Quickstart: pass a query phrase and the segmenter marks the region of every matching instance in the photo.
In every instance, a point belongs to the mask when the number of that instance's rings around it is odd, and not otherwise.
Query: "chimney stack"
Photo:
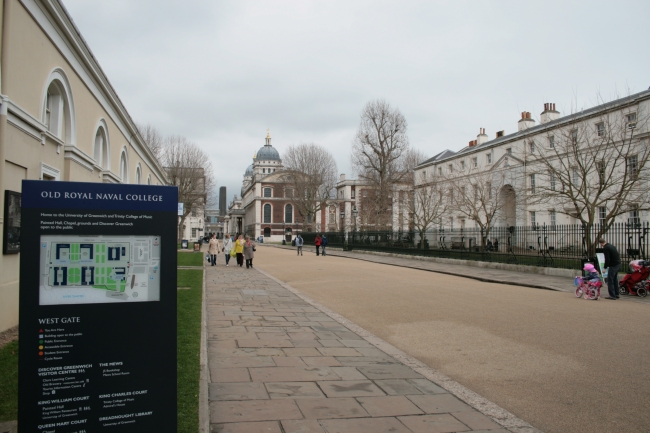
[[[518,131],[522,131],[529,128],[534,126],[535,125],[535,121],[531,117],[531,113],[526,111],[525,111],[521,113],[521,118],[518,123]]]
[[[497,131],[496,134],[496,138],[499,138],[504,136],[504,132],[506,131],[502,130],[501,131]]]
[[[345,181],[345,174],[340,174],[340,179],[341,183],[343,181]]]
[[[555,107],[555,103],[544,103],[544,111],[540,115],[540,124],[544,124],[559,118],[560,114]]]
[[[477,136],[477,140],[476,141],[478,145],[480,145],[488,141],[488,137],[486,133],[485,132],[485,128],[480,128],[480,132]]]

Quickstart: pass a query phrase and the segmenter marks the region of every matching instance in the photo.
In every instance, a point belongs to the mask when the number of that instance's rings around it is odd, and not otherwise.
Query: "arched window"
[[[291,204],[287,204],[285,207],[285,223],[292,223],[293,221],[293,208]]]
[[[267,203],[267,204],[264,205],[264,209],[263,222],[266,223],[271,223],[271,205]]]
[[[106,170],[110,169],[110,164],[109,143],[108,136],[106,130],[105,124],[102,119],[102,121],[100,121],[100,125],[97,129],[94,142],[94,157],[96,162],[98,166]]]
[[[141,184],[141,169],[139,163],[137,167],[136,166],[135,179],[135,184]]]
[[[43,97],[43,103],[42,120],[49,132],[56,137],[68,144],[76,144],[75,135],[76,137],[74,111],[74,105],[68,81],[63,71],[59,69],[55,69],[50,75],[48,79]]]
[[[271,235],[271,229],[269,227],[265,227],[263,231],[264,235],[264,237],[270,237]]]
[[[266,197],[272,197],[272,188],[266,187],[268,188],[264,188],[263,192],[263,196]]]
[[[147,183],[148,185],[152,185],[151,175],[148,175]]]
[[[128,164],[126,150],[123,150],[123,151],[120,158],[120,178],[123,184],[124,183],[128,183]]]

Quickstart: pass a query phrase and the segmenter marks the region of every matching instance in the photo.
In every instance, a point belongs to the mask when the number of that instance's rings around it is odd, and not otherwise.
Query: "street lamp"
[[[357,206],[355,206],[352,211],[352,213],[354,220],[354,230],[352,240],[353,243],[354,241],[357,229],[357,221],[358,211],[356,207]]]

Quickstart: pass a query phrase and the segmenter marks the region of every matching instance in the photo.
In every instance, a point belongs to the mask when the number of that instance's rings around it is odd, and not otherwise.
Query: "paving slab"
[[[386,347],[361,335],[358,326],[348,326],[346,321],[299,295],[293,290],[262,272],[216,266],[205,270],[207,278],[206,345],[209,379],[207,397],[209,408],[210,431],[222,433],[317,433],[390,432],[394,433],[435,432],[503,429],[512,433],[522,430],[508,429],[424,377],[404,360],[386,352]]]

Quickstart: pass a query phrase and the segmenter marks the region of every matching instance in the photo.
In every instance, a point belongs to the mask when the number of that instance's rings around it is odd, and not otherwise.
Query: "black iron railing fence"
[[[385,231],[377,232],[332,232],[324,233],[328,240],[330,246],[356,250],[379,251],[447,258],[483,261],[572,269],[579,269],[585,259],[590,260],[596,250],[590,244],[596,244],[601,225],[595,225],[588,231],[583,225],[574,225],[493,227],[487,234],[485,230],[472,228],[458,229],[435,229],[426,232],[423,240],[418,232]],[[616,223],[604,230],[604,237],[619,250],[623,264],[631,260],[648,258],[648,248],[647,243],[650,230],[648,222],[641,224]],[[306,245],[313,245],[316,233],[302,233]]]

